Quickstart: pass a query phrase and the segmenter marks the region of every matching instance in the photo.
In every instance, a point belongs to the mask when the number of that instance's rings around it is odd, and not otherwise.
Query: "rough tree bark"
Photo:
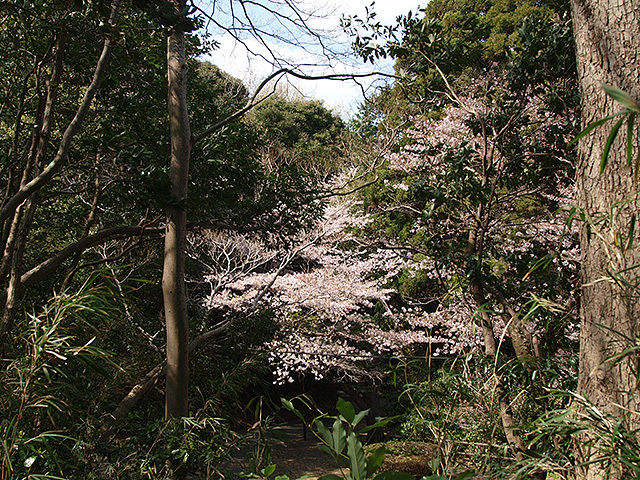
[[[187,78],[185,39],[184,32],[174,28],[167,40],[168,82],[168,106],[171,134],[171,157],[169,174],[171,185],[171,201],[167,208],[167,216],[164,253],[164,261],[162,285],[166,326],[166,354],[167,360],[166,377],[165,418],[188,416],[188,382],[189,378],[188,353],[188,320],[184,276],[186,236],[186,205],[191,139],[190,127],[186,100]],[[186,7],[185,0],[173,0],[176,13],[184,11]]]
[[[633,341],[640,336],[640,306],[637,289],[630,286],[638,281],[638,269],[625,270],[640,263],[640,240],[637,227],[631,234],[635,243],[627,250],[632,216],[637,214],[639,205],[636,190],[633,185],[633,169],[627,165],[625,148],[626,136],[623,128],[610,152],[607,166],[603,174],[599,172],[602,155],[612,124],[604,124],[582,139],[579,143],[576,185],[578,206],[586,218],[581,227],[580,238],[582,257],[582,292],[579,391],[603,412],[621,417],[627,407],[638,412],[638,396],[630,394],[636,386],[631,358],[615,362],[607,362],[608,358],[630,346],[624,336]],[[571,0],[579,78],[582,96],[583,126],[621,110],[621,106],[606,96],[601,83],[622,89],[636,99],[640,99],[640,62],[638,44],[640,40],[640,0]],[[607,473],[603,465],[592,464],[577,474],[580,479],[620,478],[620,471]],[[584,452],[588,461],[598,454],[597,444],[591,451]],[[627,287],[623,282],[614,280],[614,275],[630,283]],[[632,426],[638,427],[638,417],[631,419]]]

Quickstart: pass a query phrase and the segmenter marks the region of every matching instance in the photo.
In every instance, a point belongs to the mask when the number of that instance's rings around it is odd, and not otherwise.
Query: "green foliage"
[[[209,417],[204,410],[200,410],[196,416],[172,419],[167,422],[159,421],[154,422],[151,429],[154,433],[155,437],[150,449],[144,453],[144,457],[140,458],[140,474],[145,478],[153,479],[166,478],[171,478],[171,470],[194,471],[200,471],[208,479],[220,474],[219,469],[220,464],[229,459],[229,445],[233,438],[228,428],[221,419]]]
[[[568,391],[576,388],[577,356],[558,356],[546,359],[532,359],[526,364],[501,356],[497,359],[487,359],[470,355],[464,358],[459,357],[450,364],[438,365],[431,368],[423,362],[397,365],[396,375],[402,372],[405,384],[400,398],[406,409],[400,431],[403,438],[415,441],[435,442],[439,471],[443,473],[449,468],[461,465],[472,466],[481,471],[497,472],[511,467],[511,463],[500,458],[500,452],[506,451],[506,440],[501,431],[497,401],[491,388],[484,380],[488,371],[495,369],[514,399],[511,404],[518,427],[525,432],[535,432],[539,430],[539,421],[550,412],[568,407],[567,396],[549,395],[550,389],[562,388]],[[540,444],[533,440],[533,433],[529,433],[532,437],[531,448],[536,450]]]
[[[487,401],[488,391],[483,390],[481,379],[483,375],[482,367],[469,363],[462,365],[456,363],[452,366],[442,366],[434,373],[434,377],[414,383],[405,383],[401,399],[410,407],[401,428],[402,433],[412,440],[433,441],[444,451],[446,444],[452,442],[467,442],[472,445],[476,442],[481,442],[493,436],[497,419],[496,407]],[[448,461],[452,459],[443,452],[439,455]]]
[[[111,322],[112,316],[118,312],[118,296],[105,285],[101,285],[96,276],[75,293],[61,293],[43,307],[41,312],[28,315],[24,323],[17,326],[22,335],[17,336],[10,358],[5,359],[7,365],[0,377],[0,410],[2,418],[0,422],[0,479],[38,478],[58,478],[69,474],[68,463],[73,456],[72,448],[77,441],[71,435],[68,415],[79,406],[79,400],[97,377],[107,376],[114,367],[109,352],[93,345],[98,330]]]
[[[262,161],[272,168],[282,165],[295,165],[301,173],[313,174],[323,178],[336,172],[342,164],[344,154],[343,148],[346,132],[346,127],[340,118],[324,107],[320,101],[290,100],[278,96],[274,96],[262,102],[250,114],[250,122],[261,131],[265,147]]]
[[[357,413],[351,403],[340,398],[336,405],[339,415],[335,416],[320,415],[311,422],[316,428],[315,435],[320,441],[319,445],[320,450],[330,455],[340,467],[343,472],[342,477],[334,475],[326,475],[319,478],[323,480],[337,480],[342,478],[352,480],[363,480],[371,478],[373,480],[412,480],[413,476],[406,474],[394,472],[383,472],[375,475],[382,465],[387,451],[384,447],[380,447],[368,454],[358,436],[386,425],[393,419],[389,418],[378,420],[374,423],[361,428],[355,429],[368,414],[370,410],[364,410]],[[304,422],[306,422],[303,414],[294,406],[292,402],[283,398],[281,400],[284,407],[293,413]],[[309,408],[308,403],[301,397],[296,398]],[[327,421],[334,421],[330,427],[325,426]]]
[[[536,418],[527,436],[528,445],[532,452],[531,457],[519,463],[517,472],[518,478],[528,478],[531,472],[541,469],[550,472],[569,472],[576,471],[591,464],[598,464],[608,479],[610,475],[621,475],[621,478],[638,478],[640,474],[640,444],[638,440],[638,412],[623,408],[616,414],[606,412],[596,406],[586,397],[575,392],[575,388],[563,389],[550,389],[546,399],[555,406]],[[637,340],[621,354],[607,358],[606,363],[615,364],[629,358],[636,361],[639,349]],[[636,400],[639,392],[635,389],[624,394],[630,404]]]
[[[567,109],[576,110],[579,105],[579,100],[571,18],[566,14],[559,18],[552,17],[540,10],[535,10],[524,18],[518,29],[519,38],[509,56],[508,79],[514,91],[542,96],[545,110],[556,113],[560,113]]]
[[[607,165],[610,151],[613,144],[625,119],[627,122],[627,140],[625,144],[626,148],[626,161],[628,166],[633,167],[634,175],[634,184],[638,184],[638,177],[640,169],[640,150],[633,166],[633,150],[634,126],[637,115],[640,114],[640,107],[634,99],[627,93],[615,87],[604,85],[602,86],[608,96],[620,104],[625,108],[619,112],[593,122],[583,129],[569,144],[574,144],[593,130],[613,119],[620,117],[613,126],[605,144],[600,165],[600,174],[603,173]]]

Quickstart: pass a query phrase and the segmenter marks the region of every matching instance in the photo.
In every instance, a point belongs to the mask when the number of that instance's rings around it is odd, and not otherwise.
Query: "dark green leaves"
[[[626,163],[631,167],[633,154],[633,137],[635,121],[636,116],[640,113],[640,107],[634,99],[627,93],[618,88],[603,84],[602,86],[608,96],[625,107],[625,109],[621,111],[591,123],[578,134],[567,146],[571,146],[584,137],[596,128],[615,118],[620,117],[613,126],[605,144],[600,164],[600,175],[604,172],[608,162],[610,152],[613,144],[626,117],[627,120]],[[640,163],[640,151],[638,156],[634,170],[634,182],[637,183],[638,173],[638,167]]]
[[[338,416],[329,417],[322,415],[315,418],[312,423],[316,428],[316,435],[320,441],[318,445],[319,449],[333,457],[340,466],[349,468],[349,475],[344,477],[333,475],[325,475],[318,480],[341,480],[346,477],[352,480],[364,480],[372,478],[376,480],[413,480],[414,476],[392,472],[385,472],[374,477],[373,476],[382,466],[387,451],[384,446],[378,448],[369,453],[365,449],[359,437],[368,431],[386,425],[390,419],[379,420],[373,424],[361,429],[356,432],[356,427],[368,413],[369,409],[356,413],[354,405],[340,397],[337,403]],[[282,405],[304,421],[303,415],[296,409],[291,401],[282,398]],[[333,424],[329,428],[325,423],[327,419],[333,419]]]
[[[354,423],[355,413],[355,409],[351,403],[339,397],[337,404],[337,409],[340,414],[350,423]]]

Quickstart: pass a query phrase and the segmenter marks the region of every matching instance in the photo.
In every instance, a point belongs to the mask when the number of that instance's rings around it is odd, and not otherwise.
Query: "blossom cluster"
[[[356,232],[375,231],[376,212],[364,212],[356,199],[343,199],[329,203],[316,229],[292,240],[291,248],[248,255],[256,249],[215,250],[222,259],[210,264],[227,266],[219,272],[206,275],[204,280],[216,284],[203,302],[207,307],[225,312],[267,308],[275,314],[278,330],[275,338],[264,345],[273,369],[274,381],[281,383],[290,382],[302,374],[319,379],[329,376],[359,379],[375,375],[372,365],[377,357],[411,355],[451,356],[484,347],[477,314],[479,308],[465,289],[467,263],[441,265],[443,261],[432,254],[413,255],[410,248],[367,241]],[[485,230],[486,257],[493,261],[494,277],[524,278],[539,252],[555,250],[559,252],[550,264],[571,290],[576,288],[579,257],[575,230],[567,229],[568,207],[572,200],[570,191],[559,182],[553,195],[534,189],[520,192],[503,189],[484,210],[494,210]],[[414,182],[440,181],[450,167],[444,152],[467,147],[473,153],[464,167],[476,181],[489,168],[497,171],[506,170],[507,158],[503,158],[492,137],[482,138],[471,130],[470,120],[494,107],[474,98],[464,98],[459,105],[446,107],[437,119],[414,118],[413,127],[405,131],[401,151],[387,155],[388,167],[397,174],[383,181],[383,187],[404,199],[410,198]],[[563,302],[561,288],[551,287],[542,275],[541,284],[529,286],[531,295],[512,289],[506,298],[492,306],[493,334],[499,340],[508,339],[506,303],[525,318],[524,329],[530,335],[544,335],[546,316],[530,308],[531,299],[551,294],[550,302]],[[410,235],[432,238],[437,235],[459,239],[478,221],[474,208],[459,202],[460,209],[432,220],[421,212],[419,203],[405,206],[415,218],[408,231]],[[416,299],[404,297],[398,283],[401,278],[434,285],[435,293]],[[532,121],[540,123],[553,119],[537,118],[535,101],[530,107]],[[531,127],[531,141],[542,141],[539,128]],[[567,336],[575,337],[576,323],[567,322]],[[518,199],[525,199],[536,207],[527,210],[517,204]],[[556,213],[543,206],[553,204],[562,207]],[[245,261],[233,261],[237,255],[244,255]]]

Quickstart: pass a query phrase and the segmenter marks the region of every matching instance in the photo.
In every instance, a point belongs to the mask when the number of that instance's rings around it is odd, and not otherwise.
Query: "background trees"
[[[515,355],[521,361],[558,352],[557,331],[567,328],[566,317],[551,318],[535,307],[537,298],[551,298],[562,304],[573,295],[575,266],[564,260],[572,242],[558,249],[555,262],[542,264],[559,269],[533,268],[537,258],[557,248],[570,235],[557,209],[569,203],[572,180],[572,155],[565,146],[575,131],[577,96],[569,26],[562,10],[547,5],[535,6],[527,2],[506,5],[499,2],[455,5],[431,2],[421,17],[403,17],[401,42],[396,30],[369,23],[355,42],[365,58],[387,54],[397,56],[396,68],[402,77],[389,92],[391,99],[406,98],[405,112],[395,109],[389,117],[392,123],[408,122],[395,153],[390,158],[386,186],[372,186],[365,205],[377,218],[367,233],[381,236],[390,247],[403,247],[432,258],[442,274],[424,282],[422,288],[431,292],[431,308],[442,309],[453,298],[464,293],[474,312],[472,323],[481,331],[486,354],[493,357],[499,354]],[[499,369],[494,376],[505,434],[517,452],[525,449],[511,412],[513,404],[503,384],[503,373]],[[383,49],[363,42],[366,32],[385,33],[388,39]],[[544,55],[547,67],[535,69],[535,55]],[[513,353],[504,351],[504,337],[508,335]],[[528,278],[526,284],[515,279]]]

